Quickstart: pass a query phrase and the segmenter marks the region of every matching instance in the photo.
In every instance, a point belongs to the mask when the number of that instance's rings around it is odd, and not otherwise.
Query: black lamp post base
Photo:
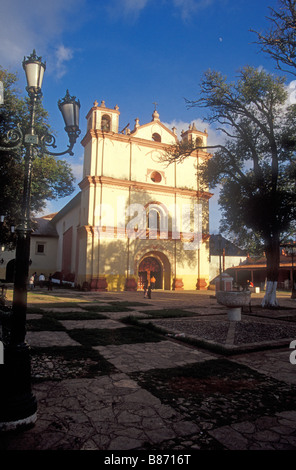
[[[0,432],[9,431],[14,431],[34,425],[37,418],[37,402],[31,390],[31,384],[30,375],[31,367],[30,352],[28,344],[24,343],[20,345],[9,345],[4,347],[4,363],[0,367]]]
[[[18,431],[24,430],[29,428],[33,426],[35,423],[37,419],[37,414],[35,411],[35,413],[22,419],[13,420],[0,422],[0,433]],[[23,412],[23,407],[22,410]]]

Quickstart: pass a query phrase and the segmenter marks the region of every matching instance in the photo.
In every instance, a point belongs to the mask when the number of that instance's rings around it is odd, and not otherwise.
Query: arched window
[[[148,231],[148,238],[155,239],[159,237],[166,239],[168,235],[168,214],[165,208],[161,205],[157,203],[150,203],[146,208],[147,225]]]
[[[150,208],[152,209],[148,209],[147,216],[147,225],[149,229],[156,230],[160,230],[160,212],[155,208]]]
[[[157,142],[161,142],[161,138],[160,134],[156,133],[153,133],[152,135],[152,139]]]
[[[101,130],[107,132],[111,130],[111,120],[110,116],[106,115],[103,115],[101,119]]]

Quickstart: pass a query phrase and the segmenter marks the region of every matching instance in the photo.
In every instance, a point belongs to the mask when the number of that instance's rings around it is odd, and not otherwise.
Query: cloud
[[[64,32],[73,26],[73,18],[78,17],[85,0],[68,0],[66,3],[59,0],[51,0],[49,5],[47,2],[36,2],[36,0],[1,0],[1,14],[0,43],[0,63],[6,67],[14,67],[20,63],[25,55],[29,55],[35,48],[38,55],[48,55],[48,49],[52,49],[52,45],[61,40],[61,37]]]
[[[296,80],[292,80],[286,87],[286,90],[288,95],[287,100],[287,105],[295,105],[296,103]]]
[[[175,7],[181,11],[181,16],[183,20],[187,20],[188,19],[197,12],[211,6],[216,0],[173,0],[173,3]]]
[[[134,10],[139,11],[145,8],[149,0],[121,0],[123,7],[126,11],[130,10]]]
[[[108,13],[110,18],[117,20],[123,17],[133,21],[137,20],[140,14],[148,4],[152,0],[111,0],[105,7]]]
[[[137,20],[140,14],[146,9],[154,5],[164,5],[174,12],[178,12],[183,19],[187,19],[196,12],[207,7],[220,0],[111,0],[97,4],[94,0],[69,0],[65,2],[58,0],[51,0],[50,3],[33,0],[1,0],[0,10],[1,14],[0,43],[0,63],[7,67],[13,67],[20,64],[24,56],[30,54],[34,48],[38,55],[44,55],[49,56],[53,45],[65,42],[62,37],[65,32],[75,29],[79,29],[84,22],[93,18],[86,6],[91,6],[97,14],[102,8],[109,13],[109,17],[117,20],[123,17],[133,20]]]
[[[173,12],[178,12],[183,19],[187,19],[198,11],[204,9],[221,0],[111,0],[97,4],[95,0],[69,0],[65,1],[53,0],[49,3],[35,0],[1,0],[0,11],[1,15],[0,42],[0,63],[6,67],[14,67],[20,64],[24,56],[30,54],[34,48],[38,55],[48,56],[54,45],[65,42],[62,37],[65,32],[80,28],[83,23],[93,17],[89,9],[93,9],[97,14],[102,8],[109,12],[110,17],[117,20],[125,17],[135,21],[144,10],[154,5],[165,5]]]
[[[82,180],[83,170],[83,155],[81,159],[82,161],[82,163],[72,163],[71,166],[73,174],[78,184]]]
[[[116,20],[123,16],[130,19],[135,20],[139,17],[140,13],[147,7],[153,4],[167,5],[173,11],[177,11],[183,20],[187,20],[188,19],[197,12],[208,7],[219,0],[111,0],[106,7],[111,17]]]
[[[63,45],[58,46],[58,47],[55,52],[56,62],[56,73],[58,78],[60,78],[65,75],[66,71],[66,62],[70,61],[73,57],[74,53],[72,49],[68,48]]]

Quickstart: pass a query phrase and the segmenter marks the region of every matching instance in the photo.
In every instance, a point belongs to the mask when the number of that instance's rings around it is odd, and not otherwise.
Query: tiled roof
[[[225,249],[225,256],[239,256],[246,257],[247,253],[243,250],[238,247],[220,235],[211,235],[210,238],[210,255],[213,256],[218,256],[222,254],[222,250]]]
[[[32,236],[49,237],[58,237],[58,234],[54,225],[51,220],[50,220],[43,217],[39,218],[35,218],[33,221],[33,225]]]

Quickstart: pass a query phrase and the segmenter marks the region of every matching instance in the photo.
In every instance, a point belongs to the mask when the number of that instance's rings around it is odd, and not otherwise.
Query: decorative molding
[[[134,237],[131,237],[131,231],[126,229],[125,227],[107,226],[98,226],[84,225],[77,228],[77,231],[81,233],[86,233],[91,235],[95,234],[98,235],[102,235],[102,238],[114,238],[125,239],[129,238],[136,239],[148,240],[152,243],[156,243],[156,240],[165,241],[173,241],[185,243],[194,242],[194,234],[191,232],[178,232],[178,238],[174,238],[175,233],[170,230],[159,230],[152,229],[151,232],[153,236],[156,235],[156,238],[149,238],[150,231],[149,227],[140,231],[134,231]],[[202,243],[205,243],[210,238],[210,234],[203,233],[201,237]],[[157,246],[153,246],[149,248],[156,249]]]
[[[171,186],[168,186],[157,184],[157,186],[153,183],[140,182],[129,180],[125,180],[104,176],[86,176],[79,184],[80,189],[84,189],[91,185],[111,185],[115,187],[125,188],[129,188],[140,191],[149,191],[155,193],[174,194],[174,195],[197,198],[208,200],[214,195],[207,191],[200,191],[188,189],[179,188]]]
[[[114,140],[131,144],[134,144],[142,147],[146,147],[151,148],[156,151],[162,151],[166,152],[173,144],[169,144],[152,140],[151,141],[143,138],[137,137],[131,134],[126,134],[116,133],[112,131],[105,132],[99,129],[92,129],[92,128],[87,131],[85,135],[81,141],[82,146],[86,146],[92,139],[105,139],[107,136],[109,140]],[[188,157],[208,159],[212,157],[211,153],[201,150],[196,150]]]

